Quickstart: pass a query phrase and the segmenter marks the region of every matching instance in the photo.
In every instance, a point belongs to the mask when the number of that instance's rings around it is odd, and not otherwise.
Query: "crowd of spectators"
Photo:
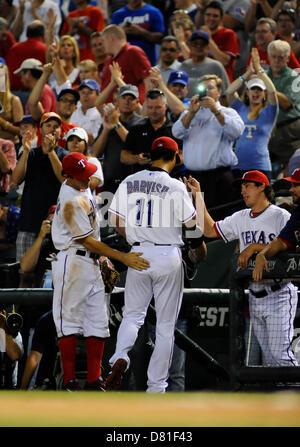
[[[171,174],[177,178],[191,174],[200,181],[208,209],[223,205],[238,199],[231,180],[249,170],[258,169],[263,171],[273,183],[290,173],[290,166],[299,167],[300,133],[300,0],[266,0],[148,0],[59,0],[2,0],[0,8],[0,198],[2,234],[0,255],[15,246],[15,259],[19,263],[35,241],[42,242],[40,231],[49,208],[55,204],[62,181],[61,162],[64,155],[73,150],[85,153],[98,167],[93,192],[101,205],[101,194],[116,191],[121,181],[128,175],[149,166],[151,145],[156,137],[167,136],[177,139],[182,159]],[[222,218],[230,212],[229,208],[224,208]],[[20,284],[25,273],[20,269]]]

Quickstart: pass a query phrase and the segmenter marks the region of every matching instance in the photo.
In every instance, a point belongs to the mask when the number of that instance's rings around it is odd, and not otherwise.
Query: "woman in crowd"
[[[227,89],[226,94],[228,104],[238,112],[245,124],[245,129],[243,134],[236,142],[235,150],[238,160],[238,165],[233,168],[233,174],[235,178],[239,178],[246,172],[250,170],[261,170],[270,180],[272,176],[272,168],[268,148],[268,143],[278,115],[279,107],[275,87],[271,80],[263,70],[261,66],[258,52],[256,48],[252,48],[252,62],[247,71],[233,82]],[[241,100],[237,92],[245,84],[244,100]]]
[[[51,62],[57,55],[62,62],[64,70],[73,87],[78,83],[79,69],[79,51],[78,46],[76,40],[72,36],[68,35],[61,36],[58,46],[56,43],[47,46],[47,61]],[[57,92],[58,90],[58,85],[54,75],[50,80],[49,84],[51,88]]]
[[[24,113],[22,104],[20,98],[12,93],[10,89],[10,85],[8,71],[7,66],[1,63],[0,64],[0,138],[10,140],[17,142],[19,133],[19,127],[14,125],[14,123],[20,121]]]
[[[193,32],[196,28],[194,23],[189,16],[189,15],[181,11],[178,11],[173,14],[170,19],[169,26],[169,34],[175,36],[178,40],[180,47],[181,53],[177,60],[181,61],[181,62],[189,58],[190,58],[190,49],[188,43]]]
[[[79,152],[84,154],[90,163],[94,164],[98,169],[93,175],[90,180],[90,187],[91,191],[95,191],[97,188],[102,186],[104,182],[104,178],[101,164],[99,160],[95,157],[91,157],[88,152],[88,137],[87,133],[84,128],[78,127],[73,127],[68,133],[66,137],[66,149],[70,152]]]

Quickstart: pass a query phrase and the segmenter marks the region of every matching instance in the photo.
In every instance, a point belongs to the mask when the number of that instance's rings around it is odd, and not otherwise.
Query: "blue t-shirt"
[[[127,22],[138,25],[150,32],[159,32],[164,33],[165,29],[163,16],[160,10],[150,5],[147,4],[139,10],[132,10],[125,6],[112,14],[111,20],[111,24],[122,26]],[[133,35],[127,35],[127,39],[130,44],[138,46],[144,50],[149,59],[152,66],[156,65],[156,51],[155,44],[142,39],[140,39]]]
[[[238,99],[230,106],[239,113],[245,124],[245,129],[240,138],[236,141],[235,152],[238,159],[238,164],[233,168],[241,170],[258,170],[271,171],[272,168],[268,148],[268,144],[271,133],[276,121],[279,109],[278,105],[270,105],[268,102],[267,106],[262,109],[256,119],[251,121],[248,119],[249,107],[244,102]]]
[[[290,246],[296,247],[299,245],[300,241],[300,207],[299,205],[291,212],[291,216],[290,218],[278,236],[280,238],[288,242]]]

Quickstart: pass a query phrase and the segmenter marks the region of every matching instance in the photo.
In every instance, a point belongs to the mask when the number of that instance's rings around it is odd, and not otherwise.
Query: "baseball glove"
[[[110,260],[106,257],[101,257],[99,261],[100,261],[100,267],[103,280],[105,287],[105,292],[107,293],[111,293],[119,281],[120,279],[120,275],[118,271],[114,268],[114,266]]]

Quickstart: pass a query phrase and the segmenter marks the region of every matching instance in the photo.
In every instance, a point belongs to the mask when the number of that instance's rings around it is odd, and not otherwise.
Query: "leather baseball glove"
[[[106,257],[102,256],[99,260],[100,264],[100,267],[103,280],[105,287],[105,292],[107,293],[111,293],[116,285],[117,285],[120,279],[120,275],[119,273],[115,268],[112,262]]]

